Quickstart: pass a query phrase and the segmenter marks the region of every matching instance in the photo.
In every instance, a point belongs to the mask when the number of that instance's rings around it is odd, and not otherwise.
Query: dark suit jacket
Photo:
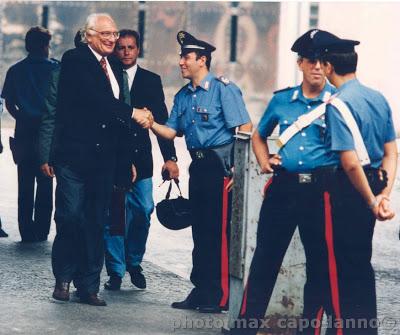
[[[111,86],[101,66],[87,45],[67,51],[64,55],[61,62],[57,101],[56,126],[58,139],[54,155],[55,164],[61,163],[75,165],[88,168],[98,168],[114,166],[118,153],[129,147],[120,145],[120,135],[124,129],[128,129],[131,118],[132,107],[114,97]],[[110,65],[121,88],[122,86],[122,69],[119,64],[114,62],[109,58]],[[127,153],[122,153],[122,157],[130,157]],[[124,173],[129,170],[124,167]]]
[[[131,103],[133,107],[138,108],[148,107],[153,114],[155,121],[161,124],[165,124],[168,116],[163,89],[160,76],[138,66],[137,71],[131,89]],[[152,147],[149,135],[149,130],[141,128],[136,122],[131,121],[130,126],[130,135],[128,139],[131,156],[138,172],[138,179],[140,179],[152,177],[153,173]],[[175,147],[172,141],[167,140],[157,137],[161,152],[165,161],[171,159],[171,157],[176,157]]]

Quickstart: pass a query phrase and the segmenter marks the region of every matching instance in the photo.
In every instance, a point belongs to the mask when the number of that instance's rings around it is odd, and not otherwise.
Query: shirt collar
[[[124,71],[126,71],[128,75],[128,76],[130,79],[134,78],[138,68],[138,64],[136,63],[135,65],[127,69],[124,69]]]
[[[215,77],[210,71],[203,79],[198,87],[200,87],[205,90],[208,91],[210,88],[211,82],[214,77]],[[188,86],[188,89],[194,92],[195,90],[193,87],[191,81]]]
[[[299,100],[307,104],[312,101],[318,101],[325,102],[331,97],[333,88],[332,87],[328,82],[326,82],[324,87],[320,94],[317,97],[313,98],[306,98],[303,94],[302,89],[300,84],[295,90],[294,90],[291,98],[291,102],[293,102],[297,100]]]
[[[89,45],[88,46],[89,48],[95,56],[98,61],[100,62],[100,60],[104,57],[107,61],[107,56],[102,56],[97,52]]]
[[[349,87],[356,85],[360,84],[359,83],[358,79],[356,78],[349,80],[343,84],[338,88],[338,91],[342,91],[344,88]]]

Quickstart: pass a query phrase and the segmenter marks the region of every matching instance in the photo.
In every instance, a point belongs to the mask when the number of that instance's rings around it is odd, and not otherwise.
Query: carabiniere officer
[[[186,299],[172,304],[172,308],[187,309],[198,309],[202,312],[218,312],[227,307],[229,291],[228,278],[228,222],[228,206],[223,207],[223,197],[228,200],[227,190],[231,176],[233,141],[236,128],[242,131],[251,131],[252,125],[239,88],[224,77],[217,78],[210,72],[211,54],[216,48],[208,43],[197,39],[187,32],[181,31],[176,35],[181,48],[179,64],[183,78],[191,80],[176,95],[170,117],[165,126],[154,122],[152,128],[156,135],[169,139],[184,135],[192,160],[190,167],[189,194],[193,212],[192,232],[194,245],[191,278],[194,287]]]
[[[324,205],[323,192],[326,186],[324,181],[337,162],[337,157],[325,145],[325,104],[336,90],[326,81],[320,63],[313,50],[315,33],[310,30],[296,40],[291,49],[298,54],[297,65],[303,76],[301,85],[276,91],[260,121],[259,125],[252,138],[253,148],[262,173],[273,173],[265,188],[265,195],[260,212],[257,234],[257,243],[242,301],[240,312],[234,327],[230,330],[230,334],[257,334],[271,297],[282,262],[296,227],[299,228],[300,236],[305,249],[307,262],[307,280],[304,291],[311,300],[315,295],[312,290],[318,290],[319,266],[321,255],[316,252],[325,241],[315,239],[324,228]],[[279,141],[280,149],[278,153],[280,164],[271,166],[272,162],[266,140],[279,125]],[[318,108],[322,111],[308,125],[299,123],[299,118]],[[284,141],[287,132],[291,133],[291,137]]]

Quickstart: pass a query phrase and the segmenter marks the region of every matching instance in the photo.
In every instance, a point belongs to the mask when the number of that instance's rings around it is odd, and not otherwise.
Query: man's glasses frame
[[[108,39],[112,37],[115,39],[118,39],[120,35],[120,33],[119,32],[103,31],[98,31],[92,28],[89,28],[89,30],[92,30],[96,32],[103,38]]]

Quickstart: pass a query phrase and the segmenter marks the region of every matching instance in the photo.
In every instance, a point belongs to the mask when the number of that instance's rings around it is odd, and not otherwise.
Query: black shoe
[[[0,229],[0,238],[1,238],[4,237],[2,238],[8,237],[8,235],[1,227]]]
[[[69,301],[70,297],[69,291],[70,283],[65,281],[60,281],[56,280],[56,284],[53,292],[52,297],[57,300],[64,301]]]
[[[185,300],[178,302],[173,302],[171,305],[172,308],[190,310],[195,310],[199,308],[200,304],[200,300],[197,293],[196,289],[192,289],[192,290]]]
[[[131,279],[132,284],[138,288],[143,289],[147,288],[146,287],[146,279],[144,275],[142,273],[143,270],[141,266],[139,265],[137,266],[133,266],[129,271],[129,272]]]
[[[104,285],[104,288],[107,290],[116,291],[120,290],[121,285],[122,281],[122,278],[116,275],[112,274],[109,279]]]
[[[218,305],[206,304],[208,305],[200,305],[199,308],[198,307],[200,313],[221,313],[223,309]]]
[[[107,305],[106,301],[98,297],[97,293],[87,294],[85,294],[79,293],[80,302],[83,303],[93,306],[105,306]]]

